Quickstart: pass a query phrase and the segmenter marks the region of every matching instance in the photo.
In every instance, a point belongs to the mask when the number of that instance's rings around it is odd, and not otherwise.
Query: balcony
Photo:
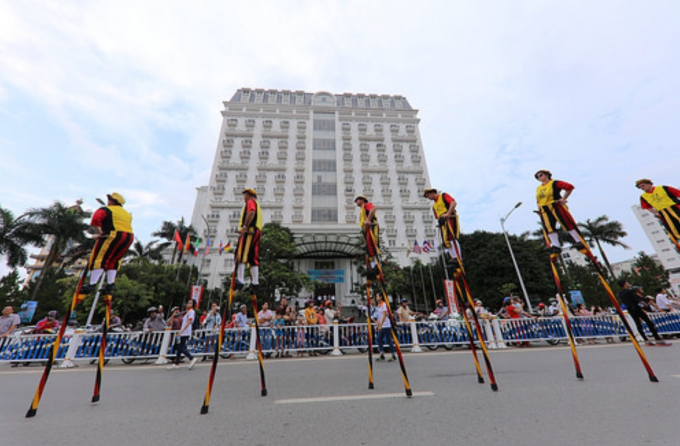
[[[419,145],[415,144],[410,144],[409,146],[409,150],[413,153],[417,153],[421,150],[420,149]]]
[[[383,143],[377,143],[376,146],[376,150],[379,152],[385,152],[386,150],[386,145]]]
[[[414,223],[415,219],[414,215],[410,213],[405,213],[403,217],[405,222],[408,223]]]
[[[278,142],[278,148],[282,150],[284,150],[288,148],[288,141],[282,140]]]
[[[305,160],[305,152],[303,151],[297,151],[295,157],[296,160],[301,161]]]
[[[234,143],[234,140],[231,138],[224,138],[222,141],[223,146],[226,147],[233,147]]]
[[[300,141],[296,142],[296,149],[300,150],[304,150],[306,149],[306,145],[305,141]]]
[[[296,186],[293,190],[294,195],[299,196],[304,195],[304,187],[300,186]]]
[[[238,119],[234,118],[231,118],[227,120],[227,126],[233,129],[234,127],[235,129],[238,125]]]
[[[286,175],[284,174],[278,174],[276,175],[275,176],[275,182],[280,183],[281,183],[285,182],[286,178]]]
[[[353,160],[353,156],[352,153],[345,152],[344,154],[343,152],[343,161],[347,162],[351,162]]]
[[[343,147],[342,145],[344,151],[351,151],[352,149],[352,144],[347,142],[343,143]]]
[[[386,214],[384,218],[385,222],[390,223],[394,223],[396,220],[396,216],[393,214]]]
[[[285,151],[279,151],[277,154],[277,159],[281,162],[285,162],[287,159],[287,152]]]
[[[363,152],[368,152],[370,148],[369,144],[367,143],[361,143],[360,146],[360,151]]]
[[[287,130],[290,126],[290,122],[287,120],[282,120],[279,125],[282,130]]]
[[[263,173],[258,173],[255,178],[257,183],[265,183],[267,179],[267,175]]]
[[[299,213],[295,213],[294,215],[293,213],[292,219],[293,223],[302,223],[304,218],[303,214]]]
[[[261,150],[260,152],[259,150],[258,156],[260,160],[267,160],[269,157],[269,151],[267,150]]]
[[[245,124],[247,129],[248,128],[253,128],[255,125],[255,120],[253,119],[246,119]]]
[[[279,212],[276,212],[272,215],[271,220],[274,223],[282,223],[283,219],[283,214]]]
[[[383,153],[379,153],[377,158],[379,163],[385,163],[388,161],[388,157],[387,155]]]
[[[276,196],[280,196],[285,194],[285,192],[286,188],[282,186],[276,186],[274,189],[274,193]]]
[[[390,183],[390,177],[386,175],[381,175],[380,178],[380,183],[386,185]]]
[[[411,134],[415,133],[415,126],[413,125],[406,125],[406,132],[407,134]]]
[[[401,153],[403,150],[403,145],[401,144],[393,144],[393,151],[396,153]]]
[[[243,139],[241,143],[242,148],[251,148],[253,143],[251,139]]]
[[[346,133],[351,131],[351,124],[346,122],[344,123],[342,123],[342,132],[344,132]]]
[[[426,182],[425,178],[419,177],[415,179],[415,181],[418,186],[423,186],[427,183]]]
[[[294,177],[295,184],[296,183],[304,183],[305,179],[304,175],[302,174],[296,174]],[[284,178],[285,180],[285,175]]]
[[[222,149],[221,151],[220,149],[220,154],[221,158],[226,159],[230,159],[232,155],[232,150],[226,149]]]
[[[271,146],[271,141],[269,140],[264,140],[260,141],[260,147],[263,149],[269,149]]]
[[[398,134],[400,130],[400,125],[396,124],[391,124],[390,127],[390,132],[393,134]]]

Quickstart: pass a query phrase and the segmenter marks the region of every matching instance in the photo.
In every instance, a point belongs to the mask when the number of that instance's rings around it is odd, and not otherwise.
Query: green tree
[[[47,272],[57,264],[63,264],[65,259],[63,255],[75,244],[87,242],[86,233],[89,225],[83,221],[90,216],[89,212],[84,211],[78,206],[67,207],[62,203],[56,202],[48,207],[31,209],[25,214],[28,221],[33,225],[35,230],[44,236],[49,236],[49,250],[43,266],[43,270],[39,276],[37,282],[33,288],[32,298],[35,298],[43,282]]]
[[[152,236],[165,239],[169,244],[175,241],[175,232],[178,233],[183,243],[186,241],[187,236],[196,237],[196,232],[192,226],[187,226],[185,223],[184,217],[176,222],[168,221],[163,221],[160,229],[152,234]],[[174,249],[172,257],[170,264],[175,264],[175,256],[178,250]],[[181,250],[177,261],[181,264],[183,253]]]
[[[567,262],[568,276],[564,279],[562,285],[566,294],[571,290],[580,290],[585,301],[588,306],[593,305],[598,305],[603,307],[610,306],[611,302],[607,293],[593,265],[589,263],[584,266],[579,265],[573,262]]]
[[[655,295],[655,290],[660,287],[667,288],[670,286],[669,273],[662,265],[643,252],[639,252],[633,267],[632,271],[622,272],[621,279],[626,280],[632,285],[641,286],[647,295]]]
[[[609,222],[609,216],[603,215],[593,220],[587,219],[585,223],[578,224],[585,239],[589,244],[595,244],[608,270],[611,277],[615,277],[614,273],[608,258],[601,244],[607,244],[611,246],[617,246],[627,249],[631,248],[627,245],[619,240],[628,235],[623,229],[623,225],[619,222],[614,220]]]
[[[0,310],[8,305],[13,307],[16,313],[21,305],[26,298],[26,294],[22,291],[21,280],[18,271],[14,270],[0,278]]]
[[[293,261],[297,249],[290,229],[275,223],[268,223],[263,226],[260,248],[260,275],[261,275],[259,296],[265,301],[273,302],[276,289],[284,295],[296,295],[303,289],[309,286],[311,282],[307,274],[296,270]]]
[[[160,242],[156,240],[150,242],[144,245],[139,239],[135,239],[135,241],[126,254],[125,257],[130,263],[160,263],[162,260],[162,251],[170,245],[170,242]]]
[[[478,298],[482,300],[491,308],[499,308],[505,295],[500,291],[510,284],[516,284],[519,290],[519,281],[506,244],[504,234],[484,231],[476,231],[470,234],[461,234],[460,242],[466,271],[473,298]],[[555,294],[555,286],[549,264],[550,260],[543,241],[530,238],[529,233],[525,233],[520,236],[508,235],[517,262],[520,268],[524,283],[533,305]]]
[[[15,268],[27,262],[27,252],[25,247],[28,245],[41,246],[45,243],[42,236],[30,222],[22,216],[15,218],[13,214],[10,210],[0,207],[0,256],[5,256],[7,265],[11,268]]]
[[[68,277],[63,269],[53,268],[41,271],[40,275],[42,279],[39,285],[39,281],[32,281],[26,284],[24,290],[27,296],[31,296],[31,300],[38,301],[34,321],[38,320],[46,316],[49,311],[56,310],[59,314],[59,318],[63,317],[65,311],[70,309],[70,300],[66,303],[64,303],[63,297],[69,287],[70,282],[62,280]],[[70,297],[74,296],[75,285],[70,291]],[[73,280],[78,280],[74,276]]]

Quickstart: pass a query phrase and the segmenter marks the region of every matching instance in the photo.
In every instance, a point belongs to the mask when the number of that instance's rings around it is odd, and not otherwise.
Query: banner
[[[317,281],[327,283],[345,283],[345,270],[338,270],[324,269],[322,270],[308,270],[307,273],[313,281]]]
[[[199,308],[203,292],[203,286],[199,285],[193,285],[192,287],[191,294],[191,298],[196,302],[195,307],[195,308]]]
[[[453,280],[444,280],[444,289],[446,297],[448,303],[449,313],[450,317],[454,311],[459,314],[461,314],[458,307],[458,304],[455,293],[454,282]]]

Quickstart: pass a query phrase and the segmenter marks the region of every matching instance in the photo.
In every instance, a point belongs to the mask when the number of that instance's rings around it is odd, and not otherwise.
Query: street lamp
[[[507,232],[504,225],[511,213],[516,209],[522,205],[522,202],[518,202],[507,214],[505,217],[500,219],[500,222],[511,257],[513,263],[519,280],[519,282],[527,304],[529,312],[533,312],[531,304],[517,263],[511,246]]]

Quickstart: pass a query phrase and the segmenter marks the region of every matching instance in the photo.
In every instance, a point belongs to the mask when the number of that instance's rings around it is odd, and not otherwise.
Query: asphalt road
[[[488,383],[478,385],[470,352],[459,350],[404,355],[414,396],[406,399],[398,363],[375,363],[374,368],[375,390],[367,390],[367,360],[365,355],[267,360],[265,364],[269,396],[261,397],[257,361],[221,360],[208,415],[199,415],[209,372],[208,363],[199,363],[194,370],[167,371],[165,367],[150,365],[106,366],[100,404],[90,404],[96,369],[92,366],[53,371],[35,419],[24,419],[42,372],[42,367],[15,368],[0,364],[0,446],[45,444],[110,445],[278,445],[497,445],[680,445],[680,430],[677,425],[680,406],[680,343],[672,347],[651,347],[644,350],[660,382],[651,383],[631,343],[578,348],[585,381],[576,380],[571,354],[565,346],[491,351],[491,358],[500,391],[492,392]]]

